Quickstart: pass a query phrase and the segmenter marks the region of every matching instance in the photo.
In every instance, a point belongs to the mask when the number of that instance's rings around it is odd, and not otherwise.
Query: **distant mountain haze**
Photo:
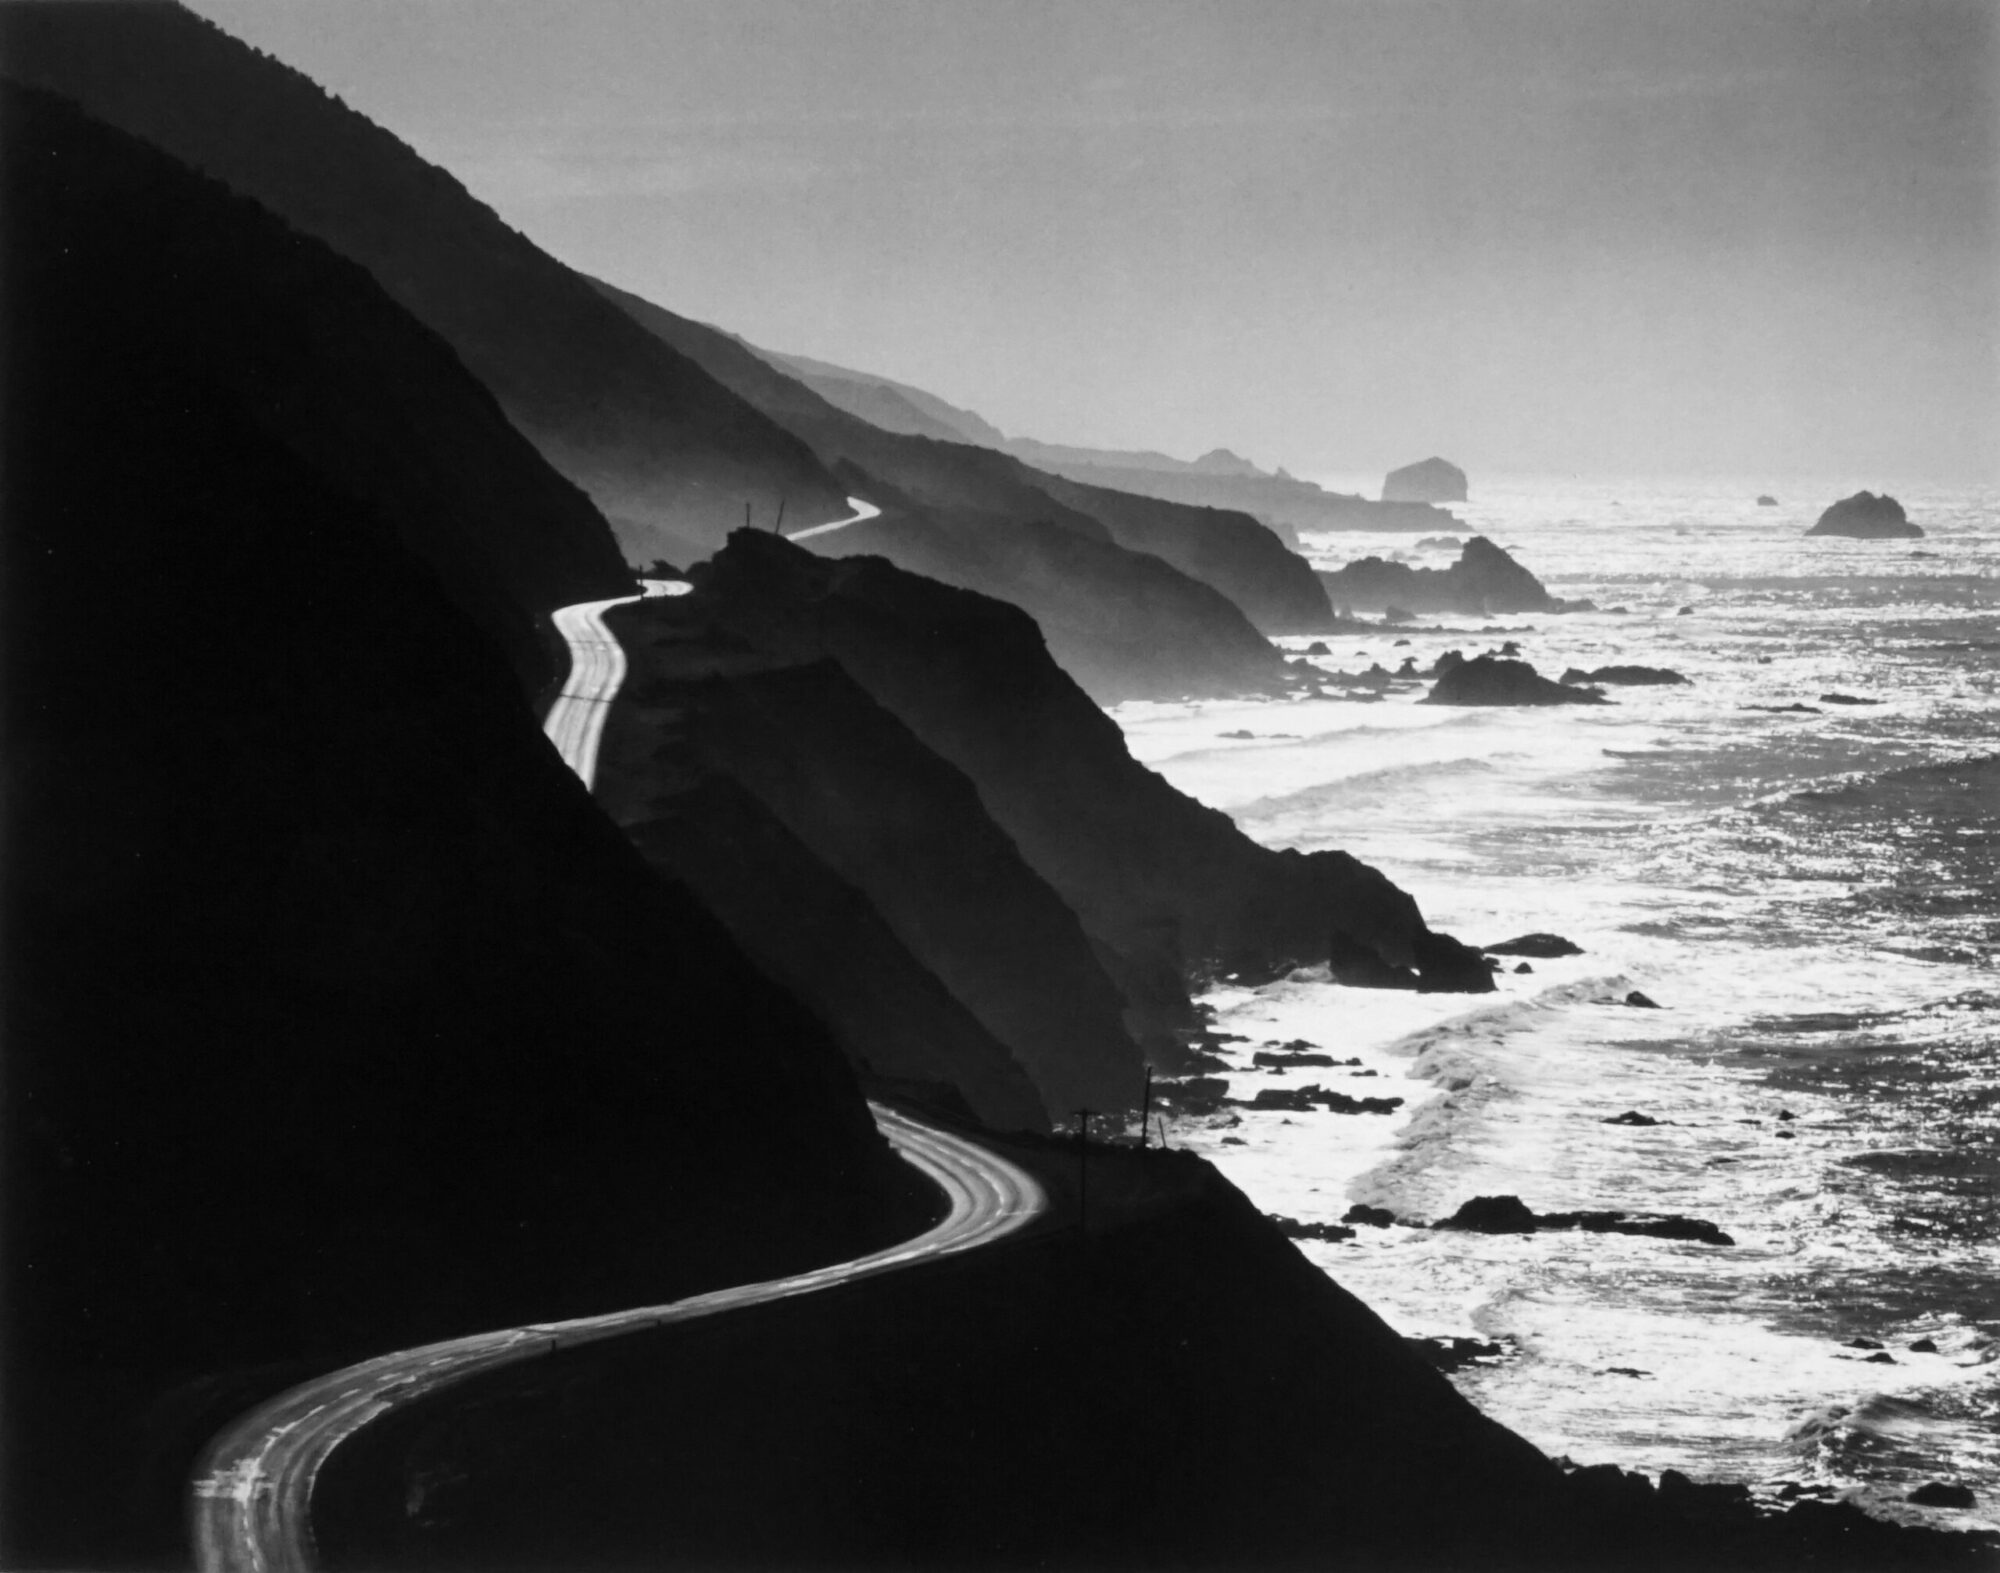
[[[1409,501],[1374,502],[1357,495],[1330,492],[1278,469],[1271,473],[1225,448],[1212,449],[1191,461],[1156,452],[1095,449],[1006,436],[980,416],[905,383],[829,363],[756,350],[770,364],[799,371],[800,378],[832,404],[867,422],[909,435],[944,436],[1009,453],[1043,473],[1042,485],[1053,495],[1064,496],[1064,488],[1047,484],[1051,474],[1082,485],[1199,508],[1249,514],[1295,549],[1298,530],[1442,530],[1462,528],[1448,512]],[[1285,600],[1269,603],[1240,578],[1229,582],[1209,579],[1237,599],[1266,632],[1309,632],[1321,623],[1300,624],[1296,607]],[[1205,580],[1220,556],[1212,551],[1200,563],[1178,554],[1171,558],[1185,570]],[[1120,537],[1139,549],[1163,551],[1161,544]]]
[[[1104,701],[1266,690],[1285,681],[1282,659],[1258,632],[1306,632],[1325,627],[1331,615],[1307,565],[1253,519],[1072,485],[994,449],[887,429],[840,407],[734,337],[599,280],[604,296],[800,438],[844,483],[887,509],[886,516],[812,540],[813,549],[836,557],[876,552],[914,571],[1015,603],[1036,617],[1055,657],[1095,696]],[[913,389],[894,388],[903,408],[918,408]],[[855,373],[837,381],[856,384],[872,380]]]

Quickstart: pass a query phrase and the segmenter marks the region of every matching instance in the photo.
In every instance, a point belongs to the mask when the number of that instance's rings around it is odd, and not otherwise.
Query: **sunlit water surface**
[[[1347,848],[1415,893],[1431,924],[1478,944],[1536,930],[1569,936],[1585,954],[1500,974],[1495,996],[1419,996],[1346,989],[1308,978],[1212,995],[1220,1030],[1243,1035],[1232,1091],[1308,1082],[1408,1100],[1402,1117],[1241,1112],[1240,1122],[1185,1120],[1175,1139],[1210,1156],[1269,1211],[1332,1222],[1357,1200],[1428,1222],[1477,1194],[1516,1193],[1537,1210],[1615,1208],[1709,1218],[1736,1238],[1733,1248],[1595,1233],[1494,1237],[1399,1226],[1304,1250],[1405,1332],[1502,1339],[1516,1352],[1454,1378],[1484,1408],[1552,1453],[1776,1489],[1791,1481],[1853,1493],[1882,1512],[1933,1477],[1973,1487],[1980,1506],[1932,1520],[2000,1528],[2000,495],[1897,487],[1925,539],[1877,543],[1804,537],[1823,505],[1858,485],[1475,479],[1476,500],[1454,509],[1565,597],[1594,599],[1598,613],[1423,620],[1423,628],[1335,639],[1320,665],[1353,671],[1516,642],[1544,675],[1620,662],[1672,667],[1687,687],[1614,690],[1606,708],[1468,710],[1423,706],[1418,685],[1376,702],[1134,705],[1116,711],[1137,756],[1271,846]],[[1442,568],[1456,555],[1400,535],[1308,535],[1307,554],[1327,568],[1370,553]],[[1250,1050],[1302,1037],[1370,1070],[1250,1071]],[[1646,1128],[1602,1123],[1629,1109],[1663,1122]],[[1621,1003],[1636,988],[1664,1009]]]

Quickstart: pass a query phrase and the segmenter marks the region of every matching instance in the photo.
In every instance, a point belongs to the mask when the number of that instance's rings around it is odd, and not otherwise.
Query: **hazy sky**
[[[1981,0],[1047,0],[194,0],[195,9],[302,69],[437,161],[561,259],[753,340],[899,376],[981,412],[1011,434],[1193,454],[1220,444],[1301,473],[1377,470],[1437,451],[1479,470],[1825,474],[1855,483],[2000,478],[2000,8]]]

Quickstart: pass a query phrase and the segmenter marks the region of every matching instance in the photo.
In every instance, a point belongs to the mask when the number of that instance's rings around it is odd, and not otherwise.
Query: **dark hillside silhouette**
[[[368,268],[396,301],[441,334],[554,466],[587,490],[616,525],[632,561],[681,560],[741,522],[746,499],[764,519],[785,499],[788,519],[804,524],[844,514],[841,492],[804,446],[600,299],[584,280],[515,231],[448,174],[299,73],[168,0],[110,0],[84,5],[17,4],[0,9],[0,72],[75,99],[92,113],[224,181]]]
[[[264,1393],[369,1351],[526,1320],[631,1306],[853,1254],[920,1228],[931,1198],[878,1135],[836,1046],[791,997],[766,981],[687,891],[649,872],[542,736],[503,655],[504,620],[456,535],[420,539],[414,521],[442,494],[424,467],[447,460],[552,508],[583,506],[497,415],[487,394],[357,268],[238,197],[53,98],[6,89],[0,140],[6,216],[4,533],[6,834],[4,1226],[8,1565],[175,1556],[188,1467],[211,1430]],[[278,419],[296,352],[318,369],[308,406],[343,446],[315,449]]]

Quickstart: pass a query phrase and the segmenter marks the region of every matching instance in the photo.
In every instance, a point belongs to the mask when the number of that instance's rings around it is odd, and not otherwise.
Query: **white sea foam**
[[[1347,848],[1412,891],[1433,925],[1482,943],[1533,930],[1565,934],[1586,953],[1499,974],[1490,998],[1375,993],[1301,981],[1216,996],[1220,1028],[1257,1040],[1306,1038],[1379,1072],[1240,1073],[1237,1090],[1307,1082],[1407,1100],[1399,1116],[1245,1113],[1239,1126],[1190,1122],[1180,1138],[1211,1155],[1268,1210],[1329,1222],[1360,1201],[1424,1224],[1478,1194],[1515,1193],[1539,1211],[1615,1208],[1709,1218],[1737,1238],[1734,1248],[1601,1233],[1495,1237],[1399,1226],[1302,1248],[1407,1333],[1508,1335],[1520,1354],[1458,1378],[1488,1410],[1554,1452],[1750,1482],[1808,1478],[1891,1496],[1931,1475],[1962,1480],[2000,1508],[2000,1304],[1987,1161],[2000,1173],[2000,812],[1982,821],[1969,786],[1898,783],[1894,771],[1990,752],[2000,729],[2000,510],[1990,496],[1899,491],[1929,536],[1914,544],[1807,540],[1803,531],[1842,488],[1762,481],[1703,488],[1479,483],[1479,500],[1456,510],[1567,596],[1589,596],[1607,611],[1545,617],[1427,619],[1433,628],[1338,636],[1320,666],[1354,670],[1517,642],[1543,673],[1623,662],[1673,667],[1690,685],[1612,690],[1616,706],[1527,712],[1438,710],[1406,688],[1379,702],[1124,706],[1117,714],[1137,755],[1270,845]],[[1408,537],[1308,536],[1307,551],[1326,564],[1413,545]],[[1887,1343],[1893,1366],[1843,1345],[1856,1336]],[[1661,1125],[1604,1124],[1630,1108]],[[1751,503],[1766,488],[1786,498],[1775,511]],[[1624,1005],[1635,988],[1665,1008]],[[1883,701],[1842,707],[1828,692]],[[1799,703],[1819,714],[1745,708]]]

